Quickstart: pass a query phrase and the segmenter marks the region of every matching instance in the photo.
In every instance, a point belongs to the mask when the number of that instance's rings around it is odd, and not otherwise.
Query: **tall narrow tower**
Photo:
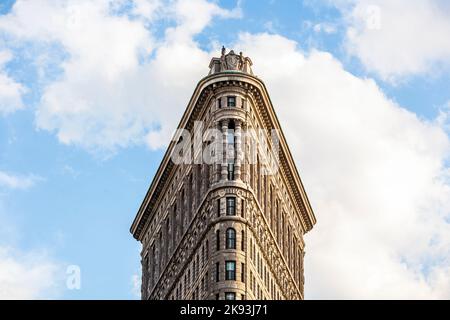
[[[264,83],[252,73],[250,58],[223,50],[221,57],[211,59],[209,75],[199,81],[180,123],[178,130],[169,146],[131,227],[132,235],[142,243],[142,299],[260,299],[304,299],[304,262],[305,246],[303,235],[312,229],[316,220],[274,110]]]

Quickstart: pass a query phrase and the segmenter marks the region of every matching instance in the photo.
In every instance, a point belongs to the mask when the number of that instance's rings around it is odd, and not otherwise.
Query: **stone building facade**
[[[223,300],[304,299],[304,259],[305,251],[304,234],[312,229],[316,220],[264,84],[260,79],[253,75],[251,60],[241,54],[227,53],[223,47],[221,57],[211,59],[209,75],[202,79],[197,86],[179,125],[179,129],[170,144],[131,227],[131,233],[142,245],[142,299],[218,299]]]

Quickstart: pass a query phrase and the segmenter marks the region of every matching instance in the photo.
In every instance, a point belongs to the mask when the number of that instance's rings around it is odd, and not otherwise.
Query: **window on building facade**
[[[235,229],[231,228],[230,228],[226,230],[226,249],[236,249],[236,233]]]
[[[216,232],[216,250],[219,251],[220,249],[220,232],[218,229]]]
[[[236,198],[234,197],[228,197],[226,200],[226,214],[229,216],[233,216],[236,214],[236,210],[235,206],[236,202]]]
[[[226,292],[225,295],[225,300],[236,300],[236,294],[233,292]]]
[[[220,280],[220,265],[218,261],[216,264],[216,282],[219,282]]]
[[[218,99],[217,100],[217,107],[220,108],[222,107],[221,100],[221,98],[220,98]]]
[[[245,264],[243,263],[241,263],[241,281],[244,282],[245,282]]]
[[[234,261],[226,261],[225,272],[226,270],[225,276],[225,280],[236,280],[236,262]]]
[[[228,172],[228,176],[227,177],[229,181],[235,180],[235,168],[234,163],[229,163],[227,168]]]
[[[244,251],[245,245],[245,234],[243,230],[242,229],[241,236],[241,250]]]
[[[230,107],[236,107],[236,97],[234,96],[228,96],[227,99],[227,106]]]
[[[220,217],[221,206],[220,199],[217,199],[217,217]]]

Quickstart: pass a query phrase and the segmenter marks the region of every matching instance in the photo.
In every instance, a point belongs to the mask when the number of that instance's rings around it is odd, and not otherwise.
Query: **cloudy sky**
[[[444,0],[325,0],[313,1],[101,0],[1,0],[0,5],[0,298],[138,298],[139,246],[127,232],[164,151],[164,147],[185,108],[198,80],[207,74],[210,57],[219,55],[221,44],[252,57],[255,73],[265,81],[318,219],[317,225],[306,237],[306,299],[327,298],[450,298],[450,4]],[[74,265],[81,269],[81,289],[72,291],[66,284],[68,267]]]

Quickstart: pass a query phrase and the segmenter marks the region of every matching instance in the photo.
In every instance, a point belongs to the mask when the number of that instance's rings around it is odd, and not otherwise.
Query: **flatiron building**
[[[248,57],[223,49],[221,57],[211,59],[209,74],[198,83],[171,142],[132,224],[131,233],[141,244],[142,282],[141,289],[142,299],[172,299],[249,300],[280,299],[295,300],[304,298],[304,263],[305,251],[304,234],[311,230],[316,222],[315,217],[264,83],[252,73],[252,61]]]

